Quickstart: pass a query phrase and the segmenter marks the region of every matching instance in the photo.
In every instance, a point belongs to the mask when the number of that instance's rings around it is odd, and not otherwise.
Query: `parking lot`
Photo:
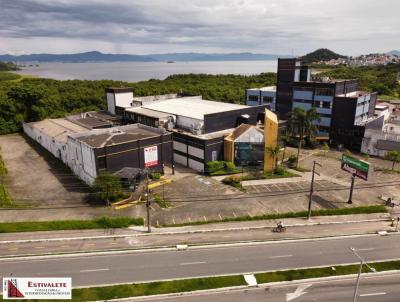
[[[246,186],[246,192],[250,193],[260,193],[275,192],[298,191],[305,191],[310,189],[310,182],[306,181],[299,181],[297,182],[278,183],[270,184],[256,185],[252,185]],[[316,180],[314,183],[314,189],[317,191],[321,189],[336,187],[339,185],[325,180]]]

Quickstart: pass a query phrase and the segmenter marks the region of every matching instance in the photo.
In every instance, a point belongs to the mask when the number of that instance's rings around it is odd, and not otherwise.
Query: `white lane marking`
[[[103,268],[101,269],[92,269],[84,270],[80,270],[81,273],[94,272],[105,271],[109,271],[109,268]]]
[[[307,292],[304,291],[313,284],[301,284],[303,285],[299,285],[295,291],[296,292],[291,293],[287,293],[286,296],[286,301],[290,301],[295,299],[307,293]]]
[[[205,261],[201,261],[197,262],[191,262],[181,263],[178,265],[191,265],[204,264],[207,262]]]
[[[359,248],[361,249],[356,249],[356,251],[371,251],[376,249],[374,248]]]
[[[361,297],[376,296],[382,295],[386,295],[386,292],[378,292],[378,293],[362,294],[358,295]]]
[[[275,256],[271,256],[269,257],[270,259],[277,258],[284,258],[293,257],[293,255],[279,255]]]

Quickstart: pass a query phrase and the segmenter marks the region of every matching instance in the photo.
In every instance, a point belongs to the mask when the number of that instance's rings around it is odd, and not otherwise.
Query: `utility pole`
[[[400,221],[400,217],[397,217],[397,222],[395,231],[398,232],[399,223]]]
[[[150,207],[149,190],[149,174],[148,176],[149,171],[147,169],[146,174],[146,203],[147,217],[147,221],[148,233],[151,233],[151,229],[150,212]]]
[[[315,166],[317,165],[321,167],[322,167],[322,165],[315,161],[313,163],[312,177],[311,181],[309,197],[308,212],[308,220],[312,219],[311,218],[312,204],[312,197],[314,190],[314,176],[315,174],[320,175],[319,173],[315,171]]]
[[[351,183],[350,193],[349,198],[347,203],[350,204],[354,203],[353,202],[352,199],[354,186],[355,174],[352,174]]]

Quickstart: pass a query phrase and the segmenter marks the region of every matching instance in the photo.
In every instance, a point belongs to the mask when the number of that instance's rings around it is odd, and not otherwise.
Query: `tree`
[[[273,147],[272,146],[266,147],[266,151],[270,154],[273,159],[274,165],[273,169],[276,170],[278,166],[278,156],[280,152],[280,146],[278,145]]]
[[[298,167],[298,163],[303,139],[307,136],[312,137],[317,129],[316,125],[313,122],[321,119],[315,108],[312,108],[306,111],[304,109],[296,107],[290,114],[288,122],[289,132],[297,136],[299,140],[298,145],[297,159],[296,163],[296,167]]]
[[[400,151],[392,150],[390,151],[388,151],[385,155],[385,159],[392,161],[392,171],[393,169],[394,171],[395,163],[400,163]]]
[[[96,178],[92,187],[94,196],[97,201],[101,201],[107,203],[114,201],[123,196],[122,186],[121,183],[120,178],[108,172],[101,172],[99,176]]]

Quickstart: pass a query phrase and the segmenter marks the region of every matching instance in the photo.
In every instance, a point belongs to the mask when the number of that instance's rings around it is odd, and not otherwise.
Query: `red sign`
[[[158,164],[158,150],[157,146],[153,146],[145,148],[144,149],[144,166],[147,167],[157,166]]]

